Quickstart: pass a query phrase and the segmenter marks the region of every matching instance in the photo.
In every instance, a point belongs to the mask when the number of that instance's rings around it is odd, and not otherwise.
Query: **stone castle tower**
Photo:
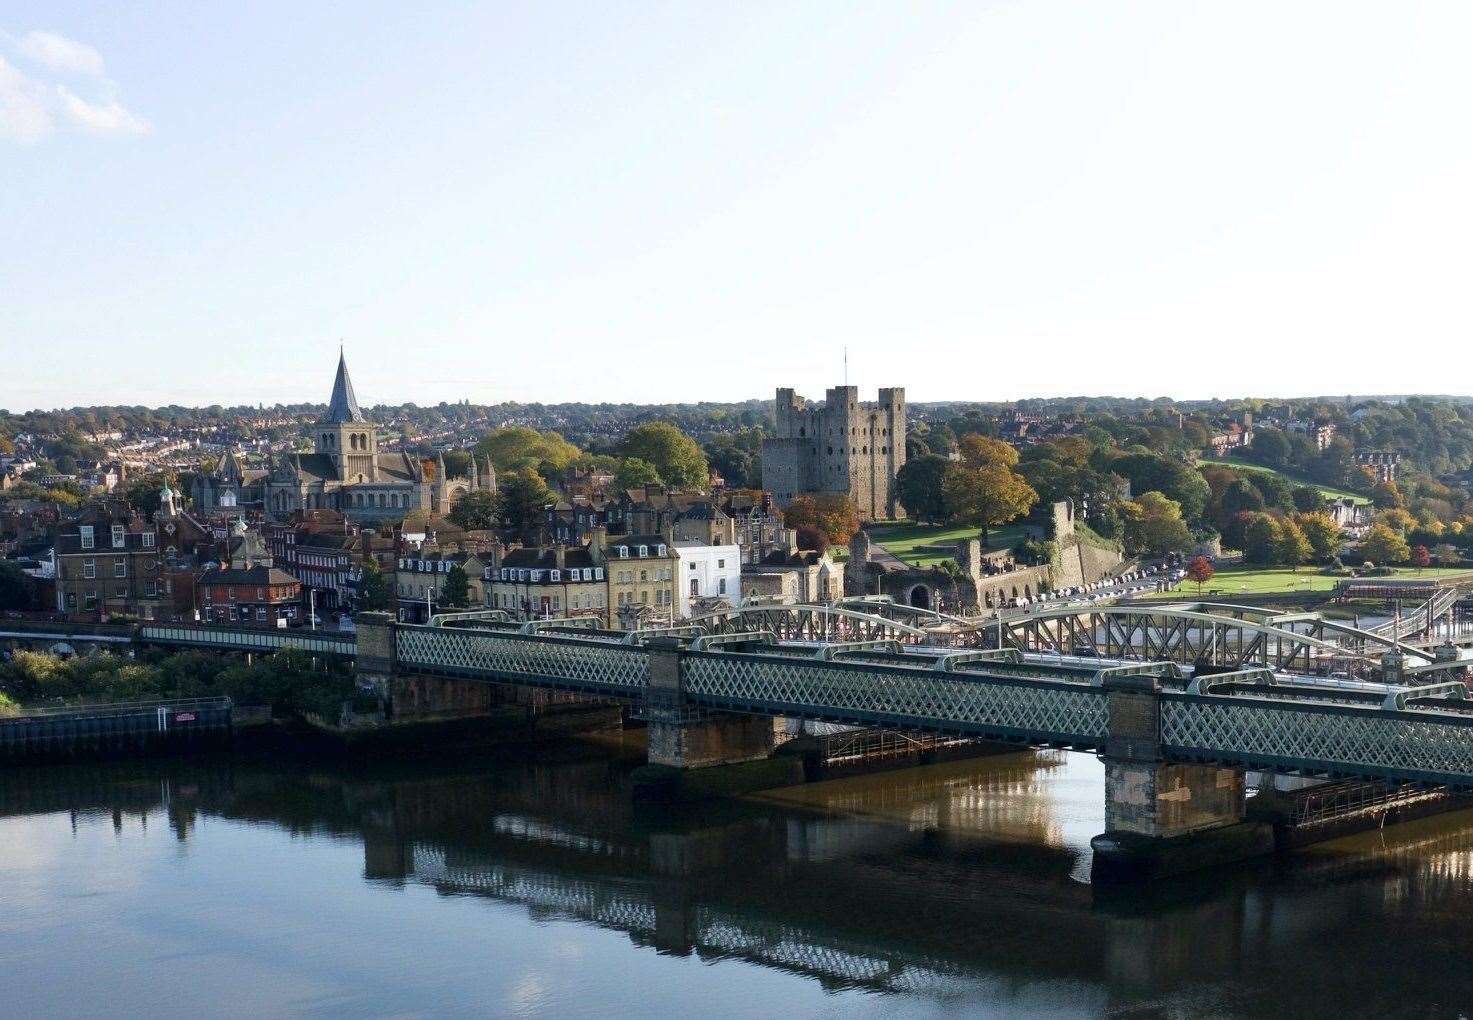
[[[789,387],[776,390],[776,419],[773,437],[764,440],[762,448],[762,485],[774,493],[780,507],[786,507],[798,493],[849,494],[863,520],[889,520],[899,516],[893,489],[894,477],[905,462],[906,420],[904,388],[881,388],[876,403],[860,403],[857,386],[830,387],[823,404],[810,406]]]

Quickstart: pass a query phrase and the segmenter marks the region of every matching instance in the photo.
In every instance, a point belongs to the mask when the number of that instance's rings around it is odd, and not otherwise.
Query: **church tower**
[[[376,428],[360,411],[342,351],[328,408],[316,427],[314,437],[315,451],[331,458],[339,483],[379,482]]]

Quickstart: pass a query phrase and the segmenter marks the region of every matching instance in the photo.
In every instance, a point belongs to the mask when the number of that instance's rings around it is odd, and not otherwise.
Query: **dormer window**
[[[126,540],[126,530],[124,525],[116,524],[111,527],[111,540],[113,548],[124,548]]]
[[[663,544],[657,545],[657,556],[663,557],[667,555],[667,547]]]
[[[638,553],[639,557],[643,558],[648,556],[648,546],[644,545],[640,545],[638,548]]]
[[[618,554],[620,558],[628,558],[629,554],[629,550],[627,546],[622,545],[618,547]]]

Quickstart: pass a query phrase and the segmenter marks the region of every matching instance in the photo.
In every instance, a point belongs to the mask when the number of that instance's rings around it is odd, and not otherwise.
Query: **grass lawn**
[[[1221,568],[1202,588],[1202,598],[1219,600],[1224,596],[1292,592],[1329,592],[1338,581],[1349,579],[1320,574],[1318,567],[1305,566],[1296,571],[1289,568],[1266,568],[1247,566]],[[1411,568],[1396,568],[1389,577],[1395,579],[1420,579],[1431,580],[1461,575],[1467,578],[1469,571],[1462,568],[1429,568],[1422,570]],[[1169,593],[1169,597],[1193,599],[1198,598],[1196,583],[1185,580]],[[1373,581],[1385,578],[1368,578]]]
[[[1294,485],[1309,485],[1317,488],[1324,497],[1332,499],[1349,497],[1359,504],[1368,504],[1371,500],[1364,495],[1346,490],[1324,486],[1301,476],[1231,458],[1199,458],[1198,465],[1222,465],[1243,471],[1275,475]]]
[[[928,567],[951,557],[917,551],[917,547],[935,543],[952,542],[980,536],[979,529],[972,526],[927,525],[910,523],[877,525],[869,530],[871,540],[908,564]],[[1025,536],[1025,527],[1020,522],[989,530],[989,548],[1010,548]]]

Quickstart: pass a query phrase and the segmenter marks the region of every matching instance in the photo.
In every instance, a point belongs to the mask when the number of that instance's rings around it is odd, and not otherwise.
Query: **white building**
[[[708,545],[690,541],[675,541],[675,548],[679,563],[676,583],[677,615],[682,619],[691,617],[693,609],[721,600],[734,607],[741,606],[741,553],[738,545]]]

